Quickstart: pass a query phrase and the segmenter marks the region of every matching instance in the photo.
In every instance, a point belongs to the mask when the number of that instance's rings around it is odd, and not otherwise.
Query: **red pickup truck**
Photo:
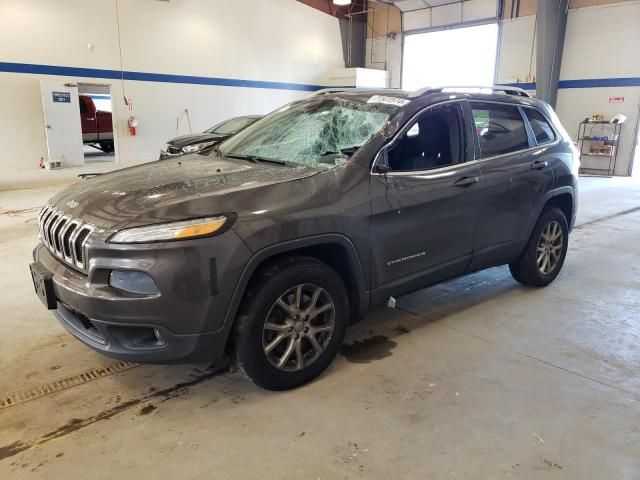
[[[92,98],[87,95],[80,95],[79,99],[81,123],[83,142],[107,153],[111,153],[114,149],[112,113],[107,111],[98,111]]]

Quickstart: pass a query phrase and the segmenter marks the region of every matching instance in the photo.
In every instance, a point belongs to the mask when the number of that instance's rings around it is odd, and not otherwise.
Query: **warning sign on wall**
[[[622,96],[612,96],[614,97],[609,97],[609,103],[623,103],[624,101],[624,97]]]

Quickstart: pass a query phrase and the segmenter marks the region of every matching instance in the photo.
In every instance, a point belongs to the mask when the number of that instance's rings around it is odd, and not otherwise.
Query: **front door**
[[[467,142],[471,132],[471,122],[461,100],[430,107],[409,124],[378,157],[371,179],[371,198],[372,218],[371,223],[372,279],[373,301],[378,302],[390,295],[398,295],[463,273],[470,262],[473,248],[476,219],[476,195],[482,181],[478,165],[473,160],[473,143]]]
[[[84,164],[84,156],[77,86],[58,80],[41,80],[41,92],[44,116],[45,130],[49,161],[60,161],[63,166],[75,166]]]

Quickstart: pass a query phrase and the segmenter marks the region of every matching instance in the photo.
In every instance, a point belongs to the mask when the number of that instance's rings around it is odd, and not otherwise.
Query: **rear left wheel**
[[[544,287],[553,281],[559,273],[563,265],[568,247],[568,223],[564,214],[559,208],[550,208],[542,213],[535,226],[523,253],[519,259],[509,265],[513,277],[519,282],[527,286]]]

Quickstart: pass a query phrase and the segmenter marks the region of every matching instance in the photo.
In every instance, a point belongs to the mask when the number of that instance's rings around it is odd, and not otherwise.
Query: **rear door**
[[[527,238],[529,228],[538,212],[545,193],[553,186],[553,171],[545,156],[545,146],[538,146],[522,107],[514,104],[491,102],[472,101],[470,104],[479,146],[480,166],[483,178],[481,203],[482,211],[478,226],[475,249],[474,268],[488,264],[501,263],[508,260],[520,251]]]
[[[463,101],[453,101],[428,108],[411,121],[378,157],[371,179],[371,233],[373,299],[375,303],[391,295],[401,294],[464,272],[471,258],[476,220],[476,195],[481,182],[479,166],[473,160],[474,153],[469,112],[463,108]]]

